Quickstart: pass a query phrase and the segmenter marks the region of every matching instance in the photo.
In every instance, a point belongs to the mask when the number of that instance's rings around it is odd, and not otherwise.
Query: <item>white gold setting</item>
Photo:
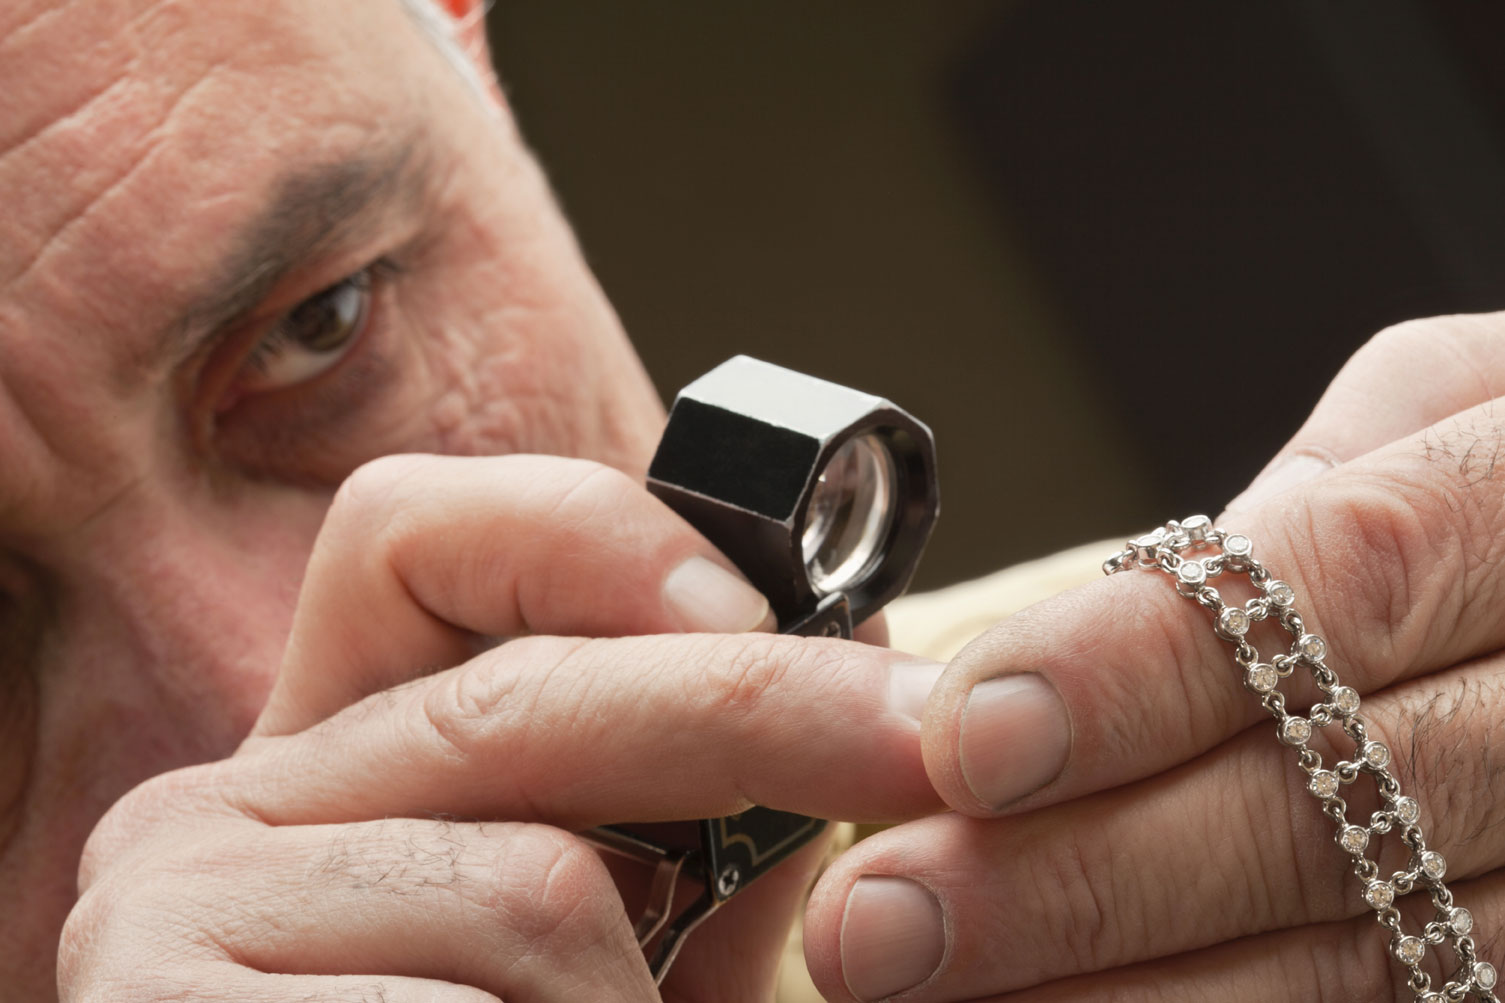
[[[1293,749],[1310,791],[1337,826],[1335,842],[1349,856],[1365,902],[1392,936],[1390,953],[1409,970],[1409,985],[1418,1003],[1460,1003],[1469,994],[1486,1003],[1501,1003],[1494,993],[1498,978],[1496,968],[1476,956],[1473,914],[1456,904],[1443,881],[1448,867],[1444,855],[1427,847],[1420,825],[1421,808],[1415,798],[1404,796],[1390,768],[1393,753],[1384,743],[1371,739],[1360,715],[1361,695],[1341,682],[1325,661],[1330,649],[1323,637],[1309,631],[1294,607],[1297,596],[1290,584],[1274,578],[1253,555],[1253,545],[1247,536],[1220,531],[1204,515],[1169,524],[1134,540],[1103,564],[1105,574],[1132,569],[1159,570],[1175,577],[1177,591],[1211,611],[1215,632],[1234,646],[1234,661],[1243,673],[1244,684],[1276,721],[1278,740]],[[1374,781],[1387,808],[1370,816],[1367,826],[1350,822],[1341,788],[1367,776]],[[1325,699],[1303,715],[1289,712],[1278,682],[1299,666],[1308,670]],[[1385,879],[1367,851],[1387,833],[1411,850],[1412,868]],[[1307,745],[1319,728],[1339,728],[1353,744],[1352,760],[1325,767],[1321,753]],[[1285,630],[1292,639],[1289,650],[1264,661],[1246,636],[1258,622],[1269,619]],[[1398,899],[1411,893],[1427,894],[1436,912],[1420,936],[1404,933]],[[1243,574],[1260,593],[1243,606],[1227,602],[1210,582],[1223,574]],[[1422,968],[1434,946],[1450,945],[1456,968],[1441,986],[1434,988],[1434,976]]]

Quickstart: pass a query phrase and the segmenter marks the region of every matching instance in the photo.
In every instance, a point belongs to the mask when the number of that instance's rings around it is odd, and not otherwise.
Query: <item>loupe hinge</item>
[[[813,612],[786,625],[780,624],[780,633],[789,635],[851,639],[854,626],[852,621],[850,601],[844,593],[835,593],[824,598]]]

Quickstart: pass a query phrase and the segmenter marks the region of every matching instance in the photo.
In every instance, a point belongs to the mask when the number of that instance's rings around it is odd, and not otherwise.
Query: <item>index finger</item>
[[[755,804],[819,817],[893,821],[938,808],[919,751],[919,695],[939,673],[940,666],[855,642],[759,634],[733,636],[701,634],[602,639],[524,638],[486,652],[462,666],[371,696],[303,733],[256,740],[242,755],[210,768],[227,774],[204,779],[216,798],[234,797],[239,811],[272,825],[304,825],[441,814],[542,822],[574,830],[612,822],[653,822],[735,814]]]
[[[413,455],[388,457],[359,469],[341,489],[314,546],[279,677],[254,734],[283,734],[305,728],[371,693],[466,659],[477,651],[477,638],[539,633],[598,636],[686,631],[737,632],[773,626],[767,603],[704,538],[627,474],[589,461],[529,455],[464,458]]]

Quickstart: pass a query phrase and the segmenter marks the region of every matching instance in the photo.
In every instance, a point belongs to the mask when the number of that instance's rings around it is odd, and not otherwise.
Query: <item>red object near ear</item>
[[[471,13],[481,0],[439,0],[442,6],[457,20],[463,20]]]

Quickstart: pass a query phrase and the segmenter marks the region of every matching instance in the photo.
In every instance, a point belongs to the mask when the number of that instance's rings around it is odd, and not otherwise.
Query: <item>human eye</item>
[[[371,322],[373,282],[382,268],[378,263],[360,270],[304,299],[272,322],[248,351],[234,380],[233,398],[292,387],[309,381],[335,367],[361,340]]]

